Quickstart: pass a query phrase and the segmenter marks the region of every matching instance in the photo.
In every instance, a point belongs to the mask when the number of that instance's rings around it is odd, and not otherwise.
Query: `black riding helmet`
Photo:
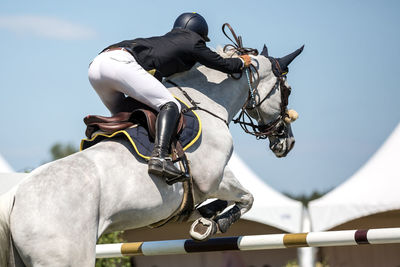
[[[206,21],[200,14],[193,12],[191,13],[184,13],[179,16],[176,20],[174,24],[173,28],[178,28],[187,29],[196,32],[207,42],[211,40],[208,37],[208,26]]]

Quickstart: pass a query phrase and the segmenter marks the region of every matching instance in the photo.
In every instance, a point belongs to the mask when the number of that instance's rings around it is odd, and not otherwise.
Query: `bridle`
[[[285,133],[281,127],[285,125],[285,119],[289,115],[286,113],[288,104],[288,99],[291,92],[290,87],[287,87],[285,82],[286,80],[286,75],[282,75],[277,77],[277,81],[271,91],[261,100],[257,104],[255,98],[252,99],[252,95],[249,94],[248,98],[246,102],[242,108],[237,118],[232,120],[234,123],[238,123],[245,132],[252,135],[256,136],[257,139],[265,139],[270,136],[281,136]],[[264,125],[259,125],[254,123],[254,119],[250,116],[248,112],[254,110],[258,115],[258,121],[261,121],[259,113],[257,109],[270,95],[273,91],[280,89],[281,94],[280,113],[276,119]],[[247,104],[250,103],[255,103],[252,105]],[[271,61],[276,59],[270,58]],[[277,60],[275,64],[278,64]]]
[[[285,117],[289,117],[286,112],[287,108],[288,98],[291,89],[285,86],[284,78],[282,78],[277,80],[273,89],[263,99],[253,106],[249,107],[245,104],[242,109],[237,118],[232,120],[234,123],[238,123],[245,132],[252,135],[256,136],[257,139],[265,139],[270,136],[281,136],[284,134],[281,126],[285,125]],[[253,118],[249,115],[248,111],[256,109],[260,106],[265,99],[267,99],[270,94],[276,88],[277,90],[280,86],[281,94],[281,98],[280,113],[276,119],[264,125],[258,125],[254,123]],[[256,111],[258,115],[259,114],[257,109]]]
[[[259,81],[259,74],[257,68],[252,64],[244,70],[246,74],[249,87],[249,92],[248,97],[237,118],[232,120],[236,124],[237,122],[246,133],[256,136],[257,139],[265,139],[270,136],[280,136],[284,135],[285,118],[288,117],[287,113],[288,99],[291,92],[290,88],[286,86],[286,73],[282,73],[278,60],[269,56],[268,58],[277,71],[273,73],[277,76],[277,80],[272,90],[261,100],[257,102],[254,96],[257,90],[256,86],[253,90],[253,84],[255,84],[252,79],[254,75],[256,77],[255,81]],[[280,89],[281,94],[280,115],[274,120],[265,125],[258,125],[254,123],[253,118],[249,115],[248,111],[255,110],[257,113],[260,121],[260,116],[257,109],[270,95],[272,91]],[[233,43],[224,46],[224,52],[228,49],[232,50],[237,54],[241,55],[246,54],[258,55],[258,51],[255,49],[247,48],[243,47],[242,38],[236,35],[232,27],[226,22],[222,27],[223,34]],[[225,27],[228,27],[234,39],[232,40],[225,31]],[[241,73],[239,77],[231,76],[233,79],[241,79]]]

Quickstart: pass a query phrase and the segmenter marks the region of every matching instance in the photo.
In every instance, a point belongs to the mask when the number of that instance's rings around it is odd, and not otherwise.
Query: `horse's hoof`
[[[204,218],[199,218],[191,225],[190,232],[191,237],[195,240],[201,241],[205,241],[215,234],[216,234],[217,230],[218,230],[216,222],[212,220]]]

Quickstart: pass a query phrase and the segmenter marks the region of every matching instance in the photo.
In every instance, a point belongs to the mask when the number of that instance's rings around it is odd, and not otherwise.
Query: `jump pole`
[[[379,228],[381,229],[358,230],[351,230],[316,232],[288,234],[278,234],[256,235],[229,237],[213,238],[203,242],[195,241],[190,239],[140,242],[96,245],[96,258],[105,258],[140,255],[149,256],[161,255],[184,254],[199,252],[205,252],[235,250],[245,251],[250,250],[262,250],[287,248],[341,246],[385,244],[392,243],[400,243],[400,228]]]

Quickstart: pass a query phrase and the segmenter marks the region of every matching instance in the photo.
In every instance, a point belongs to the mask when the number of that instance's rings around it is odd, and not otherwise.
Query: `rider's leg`
[[[151,107],[159,112],[156,124],[156,134],[155,147],[149,165],[149,173],[161,176],[166,178],[167,182],[176,182],[180,179],[173,180],[184,173],[174,166],[171,160],[168,160],[169,149],[171,137],[175,130],[180,113],[180,104],[162,83],[142,68],[130,54],[125,51],[117,50],[102,53],[93,61],[89,69],[89,79],[92,85],[103,101],[113,114],[121,103],[121,99],[117,97],[125,94]]]
[[[110,110],[114,114],[121,102],[125,94],[141,102],[158,111],[168,102],[173,102],[178,106],[179,112],[181,107],[179,103],[162,83],[142,68],[128,52],[119,50],[102,53],[95,58],[89,69],[89,80],[103,102]]]
[[[103,103],[107,108],[110,111],[111,115],[115,115],[116,113],[120,112],[120,108],[121,104],[125,98],[124,93],[119,90],[116,90],[112,82],[110,82],[110,79],[105,79],[109,75],[104,75],[105,73],[111,71],[106,68],[102,64],[106,59],[103,55],[99,55],[91,64],[89,68],[88,73],[89,80],[92,86],[93,87]]]
[[[149,162],[149,173],[157,175],[166,178],[168,183],[168,178],[174,178],[183,175],[182,171],[175,167],[173,163],[170,158],[168,158],[169,153],[170,141],[172,136],[176,129],[177,122],[180,115],[179,110],[177,106],[174,102],[167,102],[161,109],[158,115],[156,123],[156,135],[154,149],[152,153],[151,158]]]

